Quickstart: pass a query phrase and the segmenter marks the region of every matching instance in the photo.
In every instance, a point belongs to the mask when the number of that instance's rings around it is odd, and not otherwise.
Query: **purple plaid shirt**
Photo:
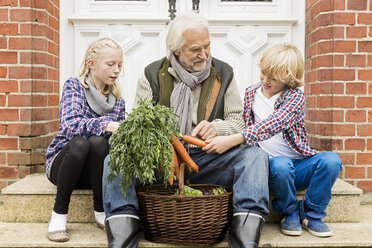
[[[59,113],[60,117],[59,126],[59,130],[49,146],[46,153],[46,174],[49,175],[50,163],[56,155],[67,143],[71,139],[76,136],[80,136],[87,138],[92,135],[101,135],[110,121],[122,122],[125,118],[125,103],[123,99],[116,100],[116,102],[112,110],[101,117],[91,109],[88,104],[85,95],[83,87],[77,78],[70,78],[65,83],[63,89],[62,97],[60,101],[60,108]]]
[[[252,106],[254,99],[254,95],[256,91],[262,84],[258,84],[246,89],[244,100],[244,108],[245,126],[247,127],[241,132],[245,137],[247,143],[251,145],[257,145],[257,142],[266,140],[281,132],[283,133],[283,138],[293,150],[305,156],[311,156],[317,154],[318,152],[310,147],[307,140],[307,135],[305,125],[305,98],[304,94],[300,89],[294,88],[295,89],[288,88],[282,93],[276,101],[274,107],[275,111],[266,119],[259,122],[254,122],[254,115],[252,110]]]

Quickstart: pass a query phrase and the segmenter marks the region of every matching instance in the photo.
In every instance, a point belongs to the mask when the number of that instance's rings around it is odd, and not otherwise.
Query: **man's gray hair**
[[[170,25],[168,33],[166,39],[166,44],[168,52],[168,58],[171,53],[178,50],[182,48],[182,47],[186,42],[183,36],[184,32],[189,29],[201,29],[205,28],[209,31],[209,27],[208,22],[201,14],[194,12],[188,12],[188,13],[178,16],[174,19]]]

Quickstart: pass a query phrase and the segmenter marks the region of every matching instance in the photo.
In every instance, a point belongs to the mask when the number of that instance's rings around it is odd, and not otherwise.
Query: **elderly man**
[[[179,116],[180,130],[181,134],[190,134],[205,140],[222,135],[228,135],[241,132],[244,127],[243,108],[232,68],[227,64],[210,56],[210,34],[207,21],[197,13],[189,13],[178,17],[171,24],[166,40],[169,53],[168,58],[163,58],[148,65],[138,82],[136,98],[147,98],[164,105],[174,107],[175,113]],[[190,147],[189,152],[190,156],[199,167],[199,172],[189,174],[190,183],[226,185],[233,188],[233,217],[229,232],[228,241],[231,247],[257,247],[265,218],[268,213],[268,155],[259,148],[242,144],[221,154],[210,144],[202,149]],[[112,183],[107,182],[109,155],[105,162],[103,181],[103,199],[105,212],[107,217],[105,221],[109,247],[137,247],[140,234],[139,209],[134,184],[127,191],[127,198],[123,197],[119,186],[120,176]]]

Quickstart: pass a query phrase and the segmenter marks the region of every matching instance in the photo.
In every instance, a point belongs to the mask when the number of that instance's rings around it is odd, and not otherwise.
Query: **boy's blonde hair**
[[[101,38],[91,43],[86,51],[85,56],[80,68],[79,76],[79,80],[83,87],[88,88],[88,86],[85,82],[85,78],[88,77],[93,85],[98,89],[98,84],[94,80],[90,72],[91,72],[88,62],[91,60],[98,61],[102,55],[102,48],[106,48],[119,49],[122,54],[122,49],[113,39],[107,38]],[[106,85],[103,94],[108,95],[111,91],[118,100],[121,96],[121,92],[117,79],[113,85]]]
[[[285,83],[288,87],[293,88],[302,87],[304,83],[302,79],[304,72],[304,63],[301,52],[299,51],[297,47],[287,43],[280,43],[268,49],[264,53],[261,59],[259,64],[261,71],[264,75],[269,77],[275,80]]]

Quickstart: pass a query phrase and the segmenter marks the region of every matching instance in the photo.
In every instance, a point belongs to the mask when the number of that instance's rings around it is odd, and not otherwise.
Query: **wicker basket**
[[[227,193],[218,195],[188,196],[183,195],[183,183],[180,179],[180,183],[171,187],[166,187],[163,185],[154,185],[141,187],[137,188],[137,193],[139,204],[141,221],[144,229],[145,238],[151,242],[155,242],[199,246],[208,246],[222,241],[226,233],[232,212],[232,193],[231,189],[223,186],[213,185],[190,185],[192,188],[200,190],[204,193],[211,192],[214,187],[222,187],[226,189]],[[182,195],[177,196],[173,195],[178,187]],[[179,178],[183,178],[182,173]]]

